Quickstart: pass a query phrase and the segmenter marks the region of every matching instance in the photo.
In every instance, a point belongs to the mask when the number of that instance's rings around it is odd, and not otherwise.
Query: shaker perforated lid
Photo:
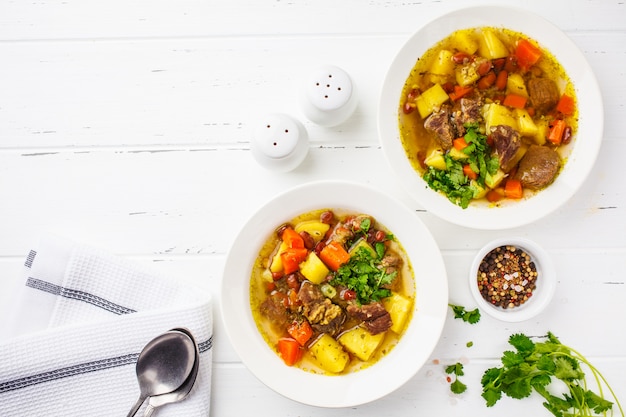
[[[251,142],[251,146],[252,154],[259,164],[269,169],[285,172],[293,169],[299,165],[307,155],[309,146],[308,135],[305,128],[300,122],[285,114],[277,113],[272,113],[264,116],[258,121],[254,127],[253,136]]]
[[[314,70],[304,78],[300,96],[300,104],[303,112],[307,118],[317,124],[330,127],[343,123],[351,116],[356,108],[357,102],[356,88],[350,76],[341,68],[331,65],[324,65]]]

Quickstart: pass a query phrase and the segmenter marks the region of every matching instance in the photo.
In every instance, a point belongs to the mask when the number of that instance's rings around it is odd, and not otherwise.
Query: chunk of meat
[[[531,145],[520,161],[515,177],[516,179],[520,180],[524,187],[535,190],[541,189],[552,183],[556,177],[561,164],[561,160],[559,154],[551,148],[546,146]]]
[[[558,88],[553,80],[546,78],[533,78],[528,81],[528,91],[532,105],[538,112],[545,113],[551,111],[558,103],[560,96]]]
[[[449,117],[451,115],[449,107],[443,106],[439,111],[431,114],[424,122],[424,126],[426,130],[434,134],[437,140],[443,149],[447,150],[451,148],[453,144],[453,140],[456,138],[454,129]]]
[[[373,302],[368,304],[359,306],[356,304],[349,304],[347,307],[347,311],[350,316],[358,320],[362,321],[363,326],[373,335],[381,333],[387,330],[392,326],[392,321],[390,315],[381,302]]]
[[[332,303],[331,300],[325,297],[318,286],[308,281],[304,281],[298,293],[298,298],[302,303],[303,308],[302,312],[316,332],[321,333],[327,333],[332,336],[337,335],[346,318],[346,314],[344,310],[337,305]]]
[[[513,168],[517,161],[517,156],[521,146],[521,138],[518,132],[509,126],[503,125],[499,125],[491,128],[491,137],[493,140],[496,154],[499,159],[500,167],[504,172],[508,172]]]
[[[279,327],[286,327],[291,320],[290,313],[284,303],[285,298],[277,293],[271,295],[264,300],[260,307],[262,313],[267,317],[275,324]]]

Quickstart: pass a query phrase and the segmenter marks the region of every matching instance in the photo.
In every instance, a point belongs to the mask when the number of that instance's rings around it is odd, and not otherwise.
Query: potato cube
[[[518,129],[517,123],[516,119],[512,116],[511,112],[505,106],[494,103],[486,105],[486,110],[484,115],[486,132],[487,134],[491,134],[491,128],[500,125],[506,125],[511,127],[516,130]]]
[[[529,97],[527,89],[525,83],[521,74],[517,73],[510,73],[507,78],[507,83],[506,90],[508,94],[515,94],[524,97],[528,98]]]
[[[273,257],[269,268],[271,272],[279,272],[283,271],[283,263],[280,254],[287,250],[287,246],[285,242],[281,242],[278,249]]]
[[[349,253],[351,256],[361,247],[367,249],[374,258],[378,258],[378,255],[372,246],[368,243],[366,239],[362,238],[361,238],[350,248]]]
[[[331,225],[315,220],[309,220],[298,223],[294,228],[294,230],[299,233],[305,231],[313,238],[315,242],[319,242],[325,235],[329,229]]]
[[[519,132],[522,136],[533,137],[533,138],[537,135],[538,131],[538,127],[534,122],[532,118],[528,113],[526,109],[514,109],[513,114],[517,120],[518,128]]]
[[[506,175],[503,171],[499,169],[495,174],[491,175],[492,174],[487,173],[485,179],[485,185],[492,189],[496,188],[502,182]]]
[[[473,198],[475,199],[479,199],[485,197],[487,193],[487,188],[482,186],[475,180],[470,180],[470,185],[474,192],[473,194]]]
[[[455,32],[454,36],[454,40],[452,43],[458,50],[466,53],[470,55],[474,54],[478,48],[478,43],[475,36],[473,29],[471,30],[463,30]]]
[[[431,82],[439,83],[440,82],[445,82],[447,78],[454,75],[454,62],[452,59],[453,53],[447,50],[443,49],[439,51],[439,52],[436,58],[433,62],[430,69],[430,78]]]
[[[467,86],[472,84],[478,80],[480,76],[477,70],[477,66],[473,63],[469,63],[460,67],[456,71],[456,82],[461,86]]]
[[[348,363],[349,359],[349,355],[344,350],[339,342],[338,342],[328,334],[325,333],[310,347],[309,352],[313,358],[320,367],[328,372],[334,373],[338,373],[342,372]]]
[[[362,327],[356,327],[344,333],[340,336],[338,340],[344,347],[347,350],[363,361],[368,361],[383,341],[385,336],[385,332],[374,335]]]
[[[446,163],[441,150],[435,149],[426,157],[424,162],[427,166],[432,167],[439,170],[444,170],[447,168]]]
[[[424,119],[431,114],[435,110],[440,108],[442,104],[446,102],[449,98],[448,94],[445,91],[440,84],[435,84],[425,91],[416,99],[416,103],[420,116]]]
[[[308,280],[315,284],[320,284],[327,277],[330,272],[328,268],[319,258],[313,251],[308,254],[306,259],[299,265],[300,269],[300,273]]]
[[[383,299],[383,304],[390,315],[392,320],[392,325],[391,330],[397,334],[400,334],[404,330],[407,320],[410,315],[412,308],[412,300],[397,293],[393,292],[391,296]]]
[[[504,44],[498,37],[494,31],[490,29],[483,29],[479,38],[479,43],[478,52],[481,57],[489,59],[495,59],[507,57],[509,55],[509,51]]]

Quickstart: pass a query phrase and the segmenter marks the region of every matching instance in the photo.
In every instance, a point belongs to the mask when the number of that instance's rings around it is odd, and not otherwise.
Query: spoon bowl
[[[177,330],[171,330],[151,340],[143,349],[138,358],[136,366],[136,373],[140,388],[140,395],[127,417],[133,417],[146,399],[146,398],[170,393],[178,389],[190,376],[196,362],[196,345],[188,334]]]
[[[191,391],[195,383],[197,376],[200,361],[198,344],[197,345],[193,336],[189,330],[182,328],[177,328],[172,331],[179,331],[189,336],[192,340],[195,347],[195,359],[191,373],[185,381],[179,388],[172,392],[154,396],[151,396],[148,401],[148,406],[145,411],[144,417],[150,417],[155,409],[164,405],[176,402],[181,401],[187,397]]]

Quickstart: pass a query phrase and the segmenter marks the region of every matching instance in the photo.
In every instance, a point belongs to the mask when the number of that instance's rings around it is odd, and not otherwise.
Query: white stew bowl
[[[299,186],[275,197],[257,211],[244,225],[233,242],[224,267],[221,292],[221,312],[229,339],[242,361],[255,376],[270,388],[288,398],[305,404],[323,407],[350,407],[376,400],[397,389],[415,375],[429,358],[439,339],[446,318],[448,297],[446,271],[439,249],[431,234],[415,213],[402,204],[382,192],[364,185],[344,182],[322,181]],[[275,231],[277,227],[299,215],[317,209],[339,209],[371,215],[393,233],[405,250],[413,268],[415,280],[415,299],[412,317],[402,337],[393,349],[372,366],[349,374],[329,376],[307,372],[295,367],[288,367],[268,345],[257,328],[251,311],[250,300],[250,282],[253,265],[263,244]]]
[[[601,144],[603,131],[603,104],[596,78],[584,56],[575,44],[560,30],[545,19],[525,10],[507,7],[490,6],[461,9],[444,15],[419,28],[402,47],[391,64],[383,84],[379,105],[378,118],[379,137],[385,154],[391,168],[411,196],[427,210],[447,221],[470,228],[495,230],[523,226],[550,214],[571,198],[583,183],[594,165]],[[418,58],[438,42],[457,30],[476,27],[488,27],[505,28],[524,34],[536,41],[559,61],[573,83],[578,102],[579,116],[577,132],[574,136],[570,154],[562,170],[553,183],[533,196],[520,200],[503,200],[499,207],[493,207],[488,202],[475,201],[464,209],[450,202],[443,194],[429,188],[410,162],[400,138],[399,119],[400,103],[404,84]]]

